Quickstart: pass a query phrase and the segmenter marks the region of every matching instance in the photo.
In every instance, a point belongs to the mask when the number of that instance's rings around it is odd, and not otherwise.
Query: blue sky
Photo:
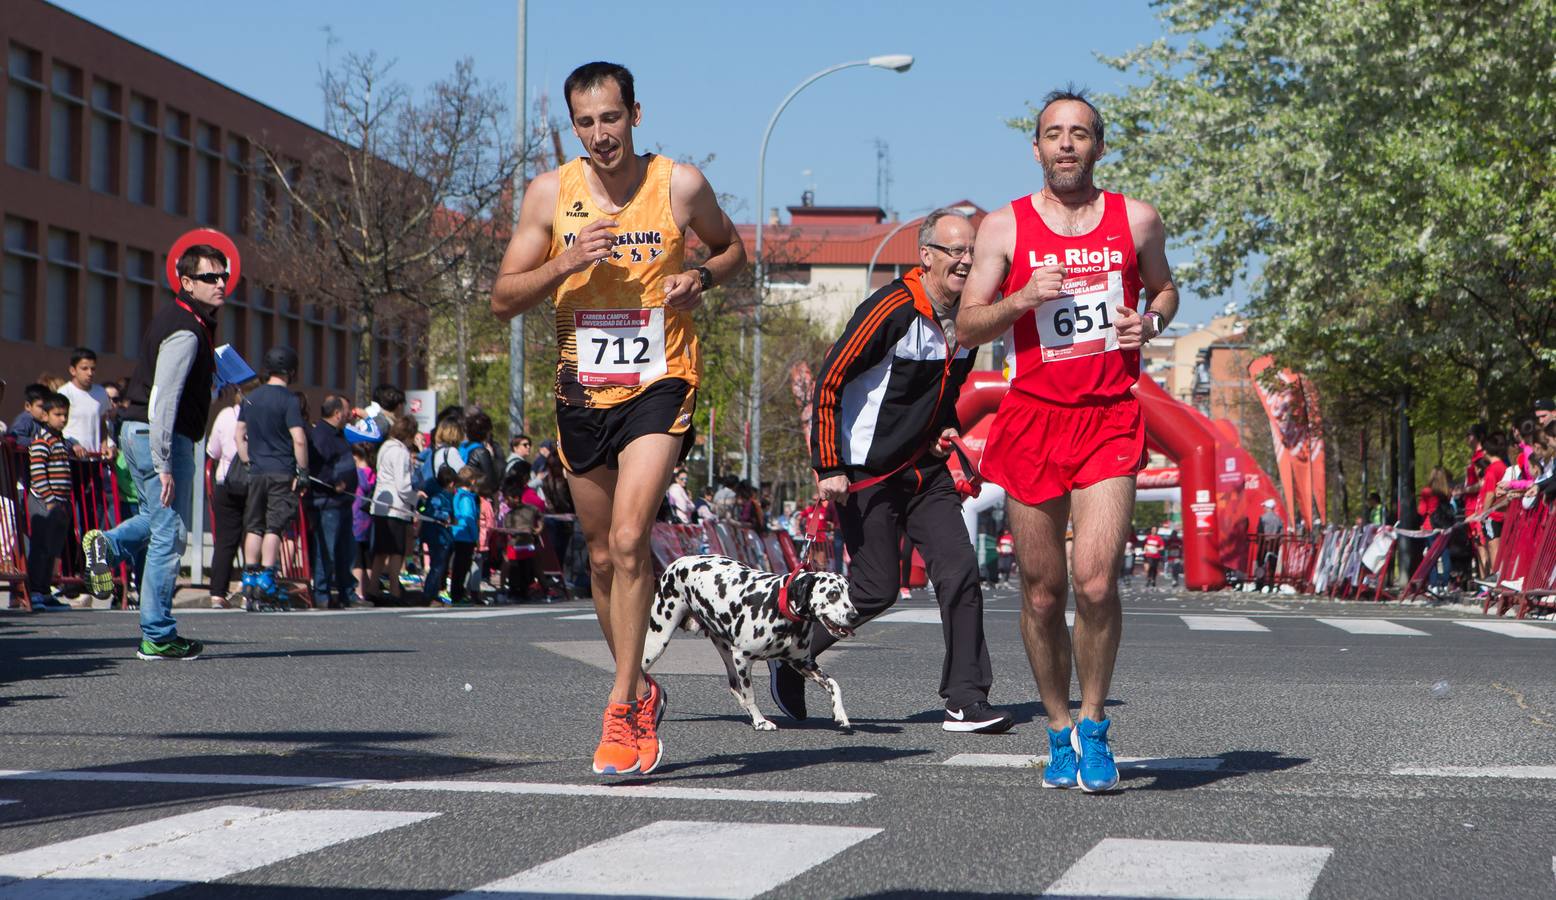
[[[890,206],[906,216],[965,197],[988,209],[1041,186],[1029,139],[1003,124],[1050,88],[1072,82],[1101,92],[1122,89],[1126,77],[1096,60],[1096,53],[1119,54],[1164,34],[1147,0],[1103,0],[1094,3],[972,2],[854,2],[595,4],[530,0],[526,73],[531,101],[546,91],[559,118],[566,118],[560,84],[572,67],[595,58],[621,62],[634,71],[644,115],[638,146],[711,161],[706,171],[715,188],[738,198],[734,218],[749,222],[754,218],[758,148],[767,120],[782,97],[809,74],[837,63],[888,53],[912,53],[916,64],[904,75],[863,67],[830,75],[808,88],[784,111],[768,149],[765,206],[796,205],[803,190],[813,187],[818,203],[848,205],[877,203],[877,138],[890,147]],[[310,0],[190,5],[172,0],[55,0],[59,5],[299,119],[318,125],[321,112],[319,73],[326,56],[326,25],[336,37],[331,54],[374,52],[395,62],[393,77],[419,90],[450,72],[459,58],[471,57],[481,78],[513,93],[517,4],[511,0]],[[1204,320],[1221,302],[1190,298],[1184,319]],[[577,154],[577,141],[564,132],[564,150]],[[1106,186],[1106,159],[1099,167],[1099,182]]]

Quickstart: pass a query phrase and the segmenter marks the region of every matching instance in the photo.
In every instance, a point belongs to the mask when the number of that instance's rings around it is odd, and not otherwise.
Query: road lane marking
[[[1121,771],[1192,772],[1207,772],[1219,770],[1226,762],[1222,757],[1197,757],[1141,758],[1119,757],[1115,761]],[[941,765],[975,767],[1040,768],[1048,763],[1047,755],[998,754],[991,753],[964,753],[954,755],[943,761]]]
[[[1306,900],[1333,850],[1328,847],[1315,847],[1106,838],[1097,844],[1042,895],[1046,897],[1217,898],[1221,900]]]
[[[130,900],[171,890],[184,885],[214,881],[341,843],[433,818],[438,813],[365,810],[286,811],[244,806],[220,806],[0,856],[0,898],[92,898],[96,900]]]
[[[1490,632],[1513,638],[1526,639],[1556,639],[1556,629],[1519,622],[1481,621],[1468,621],[1458,620],[1456,624],[1466,627]]]
[[[1268,632],[1269,629],[1244,616],[1226,616],[1180,615],[1179,618],[1193,631],[1238,632]]]
[[[589,846],[459,896],[471,900],[495,896],[685,896],[703,898],[751,898],[766,893],[882,831],[878,828],[683,821],[659,821]]]
[[[1406,636],[1428,636],[1426,632],[1383,619],[1371,618],[1318,618],[1319,622],[1352,634],[1363,635]]]
[[[0,781],[51,781],[186,784],[348,789],[381,783],[374,780],[343,778],[209,773],[170,773],[113,771],[37,770],[0,770]]]
[[[562,611],[558,609],[542,608],[527,608],[521,609],[480,610],[460,611],[446,611],[411,614],[404,617],[410,619],[429,619],[462,620],[481,619],[551,613]]]
[[[894,610],[878,617],[872,621],[876,623],[889,624],[930,624],[939,625],[942,621],[940,612],[938,608],[929,609],[904,609]],[[1066,610],[1065,615],[1066,625],[1073,627],[1075,622],[1075,614],[1073,610]],[[1009,612],[1019,612],[1019,610],[1005,610]]]
[[[672,799],[713,801],[824,804],[850,804],[873,798],[874,793],[858,792],[681,787],[669,785],[624,785],[462,780],[412,780],[402,781],[322,777],[197,773],[162,773],[115,771],[74,771],[0,770],[0,781],[54,781],[194,784],[260,787],[539,795],[631,799]]]
[[[1486,765],[1478,766],[1401,767],[1390,770],[1390,775],[1462,778],[1496,778],[1556,780],[1556,766],[1526,765]]]
[[[667,799],[713,801],[824,804],[850,804],[873,798],[874,794],[865,792],[756,790],[746,789],[684,787],[664,785],[635,785],[577,784],[538,782],[435,781],[411,781],[379,782],[363,785],[368,790],[507,794],[639,799]]]
[[[587,613],[583,614],[558,617],[560,621],[598,621],[598,617],[596,613]]]

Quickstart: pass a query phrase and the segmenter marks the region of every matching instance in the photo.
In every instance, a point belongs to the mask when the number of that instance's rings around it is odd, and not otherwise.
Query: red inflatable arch
[[[1172,398],[1148,376],[1142,376],[1134,390],[1142,409],[1148,446],[1177,463],[1177,484],[1181,491],[1185,530],[1183,537],[1185,585],[1193,590],[1215,590],[1226,586],[1226,570],[1242,570],[1248,562],[1247,541],[1251,523],[1256,521],[1263,500],[1276,498],[1270,478],[1241,446],[1235,429],[1230,422],[1213,421],[1192,407]],[[1009,386],[999,372],[973,371],[958,403],[957,411],[968,448],[980,457],[994,416]]]

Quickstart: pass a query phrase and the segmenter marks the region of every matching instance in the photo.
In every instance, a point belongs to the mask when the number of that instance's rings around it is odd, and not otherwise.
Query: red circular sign
[[[166,274],[170,287],[176,292],[180,290],[181,284],[176,269],[177,261],[189,247],[201,244],[213,246],[227,257],[229,268],[229,278],[225,287],[225,294],[229,297],[234,294],[240,277],[241,263],[239,252],[233,241],[223,233],[212,229],[202,228],[189,231],[182,235],[174,242],[167,255]]]

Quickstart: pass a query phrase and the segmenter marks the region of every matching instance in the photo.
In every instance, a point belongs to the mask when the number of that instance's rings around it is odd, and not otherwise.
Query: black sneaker
[[[177,660],[191,661],[198,658],[203,651],[203,645],[200,641],[174,637],[165,643],[155,643],[145,639],[142,640],[136,654],[139,659],[148,661]]]
[[[98,599],[109,599],[113,593],[112,562],[111,546],[105,534],[100,529],[87,531],[81,540],[86,572],[86,585],[90,593]]]
[[[995,709],[985,701],[978,701],[959,710],[947,705],[942,728],[949,732],[996,734],[1006,732],[1014,725],[1014,718],[1010,713]]]
[[[808,717],[805,699],[805,677],[789,665],[779,660],[768,660],[771,696],[781,712],[792,719],[800,722]]]

